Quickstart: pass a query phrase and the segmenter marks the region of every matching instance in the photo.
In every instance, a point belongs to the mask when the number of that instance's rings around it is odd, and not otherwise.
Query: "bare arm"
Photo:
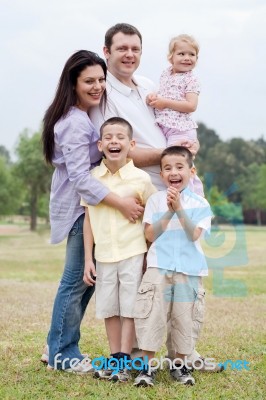
[[[167,211],[159,220],[152,224],[146,224],[144,229],[146,240],[150,242],[153,242],[166,230],[167,226],[174,214],[172,211]]]
[[[89,286],[93,286],[95,283],[96,272],[95,267],[93,260],[93,248],[94,240],[89,217],[88,209],[89,208],[85,207],[85,215],[83,229],[84,246],[85,254],[85,259],[84,274],[83,279],[85,283]]]
[[[157,96],[156,98],[153,97],[148,104],[152,107],[161,110],[165,108],[168,108],[178,112],[189,113],[193,112],[197,109],[198,99],[198,94],[190,92],[185,94],[185,100],[181,100],[181,101],[169,99],[158,95]]]
[[[180,193],[174,188],[169,186],[167,194],[167,203],[169,207],[171,207],[178,217],[181,224],[186,234],[188,239],[192,241],[196,241],[200,236],[202,231],[202,228],[196,226],[187,215],[185,211],[182,207],[180,200]]]
[[[129,153],[129,157],[133,159],[135,166],[139,168],[146,167],[154,165],[159,165],[160,161],[161,152],[165,149],[140,148],[135,146]]]

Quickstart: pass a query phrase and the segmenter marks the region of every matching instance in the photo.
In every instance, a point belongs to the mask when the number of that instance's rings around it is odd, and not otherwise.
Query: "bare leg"
[[[150,359],[154,358],[155,354],[155,352],[151,351],[147,351],[143,350],[142,353],[143,359],[146,355],[148,358],[148,360],[152,360]]]
[[[121,350],[121,321],[119,316],[114,316],[109,318],[105,318],[105,325],[111,354],[119,353]]]
[[[121,350],[119,350],[123,353],[130,354],[132,349],[135,337],[134,319],[132,318],[128,318],[124,317],[122,321],[121,344]]]

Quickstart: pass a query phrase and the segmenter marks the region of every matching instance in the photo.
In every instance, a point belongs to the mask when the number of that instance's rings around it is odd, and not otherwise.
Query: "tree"
[[[7,163],[5,164],[10,164],[11,161],[9,151],[4,147],[6,146],[0,145],[0,157]]]
[[[266,164],[260,165],[253,163],[247,167],[245,174],[239,177],[238,183],[240,190],[242,203],[244,210],[252,209],[256,211],[257,224],[261,226],[261,211],[266,209]]]
[[[19,182],[16,176],[13,176],[12,171],[12,167],[7,163],[7,159],[0,156],[0,215],[9,215],[14,214],[17,212],[21,199],[22,195]]]
[[[215,217],[214,223],[222,222],[229,223],[227,222],[234,223],[243,223],[243,218],[242,209],[241,205],[228,201],[227,196],[223,193],[219,192],[217,186],[211,186],[206,192],[206,197],[211,206],[213,212]]]
[[[250,164],[255,163],[259,165],[265,163],[266,159],[266,153],[263,147],[259,146],[259,144],[253,141],[246,141],[240,138],[234,138],[225,142],[217,140],[215,141],[215,135],[212,140],[212,143],[215,143],[213,147],[208,148],[204,147],[203,150],[204,158],[199,159],[199,164],[198,161],[198,155],[196,159],[196,166],[198,167],[200,175],[205,177],[207,175],[212,177],[212,184],[217,186],[220,191],[226,192],[230,191],[231,186],[236,183],[241,175],[245,175],[248,167]],[[241,201],[240,193],[236,192],[229,195],[230,199],[237,202]],[[201,153],[201,148],[199,153]]]
[[[24,132],[20,135],[18,144],[16,149],[16,153],[18,157],[18,161],[16,164],[15,169],[17,176],[19,176],[27,190],[27,195],[29,203],[30,213],[30,229],[36,231],[38,210],[38,203],[42,195],[43,195],[49,192],[52,170],[52,168],[46,165],[43,160],[41,142],[41,136],[39,132],[34,133],[31,137],[28,130],[24,130]]]

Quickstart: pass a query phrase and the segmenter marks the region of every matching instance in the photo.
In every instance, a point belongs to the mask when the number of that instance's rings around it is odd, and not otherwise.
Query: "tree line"
[[[266,223],[263,219],[266,214],[266,142],[263,137],[256,140],[245,140],[241,138],[233,138],[224,142],[213,129],[209,129],[204,123],[199,123],[198,130],[198,136],[201,146],[195,161],[198,174],[203,181],[205,190],[205,194],[211,205],[215,216],[215,222],[244,223],[250,209],[254,212],[256,224]],[[53,168],[46,165],[42,157],[41,132],[32,133],[26,129],[19,136],[15,152],[17,161],[12,161],[9,152],[5,147],[0,145],[0,215],[24,215],[30,217],[30,230],[36,230],[37,224],[37,217],[42,217],[48,220],[49,193]]]

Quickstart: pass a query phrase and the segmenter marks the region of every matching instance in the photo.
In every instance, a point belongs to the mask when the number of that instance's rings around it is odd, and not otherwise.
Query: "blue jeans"
[[[84,213],[75,222],[68,236],[66,251],[65,269],[62,276],[54,303],[51,325],[47,340],[49,347],[49,365],[57,369],[62,369],[69,368],[71,359],[77,359],[82,360],[83,358],[78,346],[80,338],[80,326],[88,303],[94,292],[95,286],[88,286],[83,282],[84,264],[83,226]]]

